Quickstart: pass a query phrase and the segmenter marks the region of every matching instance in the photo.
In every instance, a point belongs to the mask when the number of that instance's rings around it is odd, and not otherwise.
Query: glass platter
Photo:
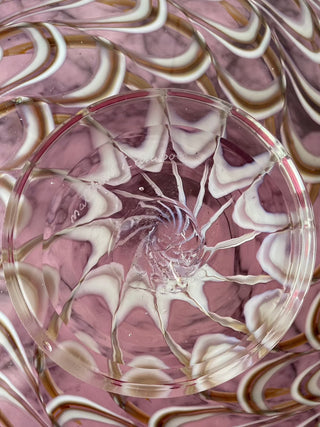
[[[1,177],[0,181],[1,229],[4,225],[4,214],[18,180],[30,165],[29,161],[42,144],[67,126],[89,106],[119,94],[124,95],[153,88],[191,91],[225,100],[254,117],[271,134],[282,142],[304,181],[296,184],[308,193],[313,206],[316,230],[319,226],[319,84],[319,27],[320,5],[317,0],[299,1],[244,0],[130,1],[85,0],[73,1],[24,1],[8,0],[0,2],[0,75]],[[263,360],[243,372],[228,372],[228,380],[201,386],[196,393],[177,392],[173,400],[161,395],[155,396],[108,388],[103,393],[88,380],[86,369],[77,380],[72,365],[63,370],[58,356],[53,362],[51,351],[55,345],[54,341],[42,340],[31,330],[32,337],[25,331],[32,326],[27,313],[19,319],[11,301],[3,271],[0,284],[0,356],[1,364],[0,391],[0,422],[5,426],[19,426],[24,423],[31,426],[76,425],[96,426],[102,423],[129,426],[189,425],[194,426],[224,425],[228,426],[249,425],[314,426],[319,424],[319,320],[320,312],[318,252],[314,251],[315,263],[310,287],[297,317],[279,343],[275,338]],[[26,226],[31,217],[35,227],[41,228],[32,212],[38,196],[33,192],[30,203],[23,204],[18,216],[19,231],[14,238],[26,238],[19,230],[32,230]],[[313,268],[313,257],[306,256],[303,265],[308,271]],[[72,212],[74,220],[78,220],[79,205]],[[81,160],[83,152],[75,152],[74,161]],[[42,263],[42,255],[37,259],[35,250],[33,263]],[[47,237],[54,231],[46,224]],[[43,301],[42,295],[28,296]],[[7,263],[8,259],[5,251],[1,258]],[[50,201],[53,209],[58,196]],[[44,188],[43,199],[50,197]],[[72,173],[80,173],[79,165]],[[68,180],[61,185],[70,185]],[[64,159],[67,168],[67,154]]]

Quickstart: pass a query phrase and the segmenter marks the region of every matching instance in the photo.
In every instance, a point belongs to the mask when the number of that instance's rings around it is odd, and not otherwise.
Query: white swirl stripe
[[[37,81],[37,78],[32,78],[28,81],[20,84],[18,82],[22,80],[31,75],[40,69],[47,61],[50,54],[50,50],[48,42],[39,29],[32,27],[23,26],[19,25],[18,28],[21,27],[25,32],[29,33],[34,44],[33,43],[35,53],[31,63],[22,71],[17,75],[5,82],[4,87],[10,86],[15,83],[18,83],[17,87],[22,87],[28,85],[33,81]],[[14,87],[10,90],[17,89]]]

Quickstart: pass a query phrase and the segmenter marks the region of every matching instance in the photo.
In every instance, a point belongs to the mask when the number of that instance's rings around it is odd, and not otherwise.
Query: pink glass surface
[[[219,97],[248,112],[283,143],[302,176],[314,210],[317,232],[319,227],[319,27],[320,5],[318,0],[267,0],[183,1],[145,0],[135,1],[77,0],[71,1],[5,0],[0,2],[0,91],[1,97],[0,120],[0,168],[1,230],[5,211],[12,190],[26,163],[48,134],[83,108],[112,95],[151,88],[181,88]],[[116,422],[120,425],[181,425],[192,426],[249,425],[314,426],[319,423],[319,254],[317,250],[313,279],[300,312],[284,337],[262,361],[244,373],[207,391],[172,399],[149,399],[104,393],[69,374],[45,356],[26,331],[16,314],[10,299],[2,270],[0,285],[0,348],[1,372],[0,423],[6,426],[75,425],[97,426]],[[22,230],[32,216],[33,203],[19,212]],[[74,152],[75,157],[81,158],[82,152]]]
[[[255,121],[230,105],[217,99],[179,90],[155,90],[136,92],[107,100],[87,108],[50,135],[33,155],[18,180],[8,204],[4,230],[3,250],[4,272],[15,307],[30,334],[49,357],[73,375],[107,391],[141,397],[165,397],[196,393],[220,384],[244,371],[269,352],[287,331],[299,309],[313,275],[315,246],[312,210],[299,174],[281,145]]]

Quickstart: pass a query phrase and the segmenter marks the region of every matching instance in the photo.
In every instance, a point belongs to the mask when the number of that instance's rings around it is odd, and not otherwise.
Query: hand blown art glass
[[[282,146],[254,120],[227,103],[191,92],[176,90],[155,90],[137,92],[109,99],[84,110],[50,135],[27,164],[14,189],[8,208],[4,231],[4,271],[15,306],[32,336],[49,357],[75,376],[108,390],[126,395],[162,397],[193,393],[207,389],[237,375],[269,352],[285,333],[299,308],[310,281],[313,269],[314,240],[313,217],[300,176]]]
[[[133,175],[141,189],[127,188],[141,197],[131,203],[124,195],[109,196],[116,211],[106,218],[102,229],[91,208],[100,193],[100,214],[106,205],[106,185],[92,165],[92,179],[82,184],[82,171],[75,166],[96,150],[96,159],[105,158],[99,150],[105,142],[86,120],[69,145],[57,151],[57,163],[40,165],[40,157],[33,170],[28,162],[45,138],[67,120],[83,120],[76,116],[79,110],[109,97],[152,88],[188,89],[229,102],[247,112],[282,143],[304,180],[319,231],[320,185],[320,0],[0,0],[0,228],[2,233],[5,210],[17,180],[29,166],[35,190],[31,196],[22,194],[14,236],[4,235],[6,251],[9,240],[19,247],[6,262],[8,266],[16,260],[20,270],[6,271],[7,275],[19,273],[19,280],[25,283],[15,296],[15,308],[10,297],[1,262],[9,253],[0,253],[0,425],[11,426],[78,426],[80,422],[87,427],[115,424],[125,426],[243,426],[312,427],[320,422],[320,252],[302,258],[308,266],[316,257],[311,283],[301,309],[287,332],[260,362],[250,366],[259,356],[270,350],[262,345],[261,353],[250,353],[254,341],[241,341],[250,334],[257,343],[275,319],[268,316],[271,301],[276,301],[277,292],[284,292],[290,300],[291,284],[286,287],[284,274],[291,262],[283,263],[285,240],[282,232],[299,228],[285,226],[274,231],[255,230],[252,240],[221,250],[217,242],[226,242],[217,229],[230,222],[229,234],[239,231],[239,237],[254,231],[246,220],[248,228],[243,228],[246,211],[251,221],[261,225],[261,211],[253,217],[257,196],[265,212],[278,214],[297,212],[306,195],[297,173],[290,174],[294,189],[302,188],[302,197],[295,209],[290,203],[285,209],[275,191],[281,181],[274,178],[275,166],[270,176],[263,167],[268,158],[249,151],[248,154],[235,151],[236,131],[231,137],[217,142],[212,154],[205,151],[206,132],[219,132],[213,125],[192,122],[187,133],[185,123],[171,127],[168,145],[172,150],[163,156],[165,177],[169,179],[176,192],[170,193],[163,181],[154,179],[155,172],[143,169],[145,160],[154,158],[154,167],[163,155],[149,153],[149,157],[116,151],[115,158],[126,156],[121,175],[131,172],[127,182],[118,183],[112,171],[108,191],[129,186]],[[134,287],[126,269],[105,271],[104,278],[118,277],[110,288],[116,290],[119,282],[126,304],[118,307],[119,293],[97,294],[94,271],[109,261],[119,266],[123,261],[121,248],[130,243],[127,266],[135,253],[149,253],[143,248],[158,246],[152,262],[141,257],[135,261],[139,269],[146,266],[155,271],[154,281],[142,281],[148,292],[138,288],[140,297],[149,303],[145,315],[140,305],[134,313],[140,313],[145,340],[135,334],[127,310]],[[127,216],[122,228],[123,246],[114,251],[115,261],[111,261],[111,252],[95,264],[88,232],[80,230],[91,223],[91,239],[107,238],[106,219],[118,220],[127,208],[137,208],[135,224]],[[212,301],[209,281],[192,287],[203,308],[219,317],[233,317],[250,331],[243,333],[209,318],[193,303],[182,277],[194,277],[193,269],[203,271],[204,255],[215,272],[216,300]],[[238,193],[230,182],[225,183],[223,170],[250,164],[262,166],[262,188],[255,171]],[[185,152],[180,143],[196,126],[204,132],[197,140],[202,149],[203,165],[190,164],[196,152]],[[206,155],[210,157],[204,200],[206,206],[209,197],[218,201],[194,214]],[[155,302],[168,300],[163,304],[177,317],[166,316],[168,336],[164,336]],[[250,318],[251,309],[244,311],[244,305],[256,296],[270,291],[269,305],[255,299],[261,309]],[[242,365],[234,366],[233,348],[239,356],[249,350],[244,363],[250,365],[243,373],[227,381]],[[171,219],[187,227],[187,237],[198,236],[187,244],[177,238]],[[162,205],[142,174],[155,182],[166,198],[176,200]],[[189,183],[183,185],[188,211],[180,201],[174,172]],[[248,277],[260,275],[275,277],[272,282],[248,284]],[[147,371],[152,375],[148,398],[137,385],[145,380]],[[217,386],[222,361],[230,361],[228,376]],[[201,230],[215,211],[224,208],[202,238]],[[241,259],[241,270],[224,270],[223,263]],[[158,280],[178,278],[179,286],[167,286],[164,293]],[[213,158],[225,160],[227,169],[212,172]],[[87,151],[80,143],[85,127],[88,129],[88,141],[95,141]],[[90,260],[89,270],[83,281],[74,272]],[[137,222],[143,203],[149,207],[147,223]],[[168,230],[176,244],[166,252],[167,242],[160,239]],[[59,264],[70,264],[68,256],[76,254],[72,270],[60,269]],[[194,256],[173,262],[181,248]],[[225,280],[231,276],[246,275],[246,283]],[[208,333],[199,327],[200,316],[207,328],[210,321],[214,331]],[[70,230],[64,230],[65,211],[70,214]],[[172,261],[172,269],[155,268],[168,260]],[[266,197],[266,182],[272,175],[270,197]],[[304,291],[296,288],[297,308]],[[223,196],[209,192],[223,190],[232,192]],[[128,134],[117,147],[127,147]],[[194,313],[192,329],[186,313]],[[173,349],[184,350],[180,361]],[[126,119],[121,124],[127,131],[131,122]],[[180,333],[172,328],[173,321],[181,326]],[[54,218],[66,193],[65,205]],[[140,246],[138,236],[150,237]],[[39,203],[48,208],[39,216]],[[173,384],[179,383],[177,391],[168,391]],[[207,241],[211,229],[216,240]],[[183,338],[190,333],[193,338],[188,343]],[[160,398],[177,393],[174,399]],[[264,344],[274,343],[269,335]],[[81,300],[88,306],[80,311]],[[187,394],[214,385],[208,390]],[[155,126],[166,127],[156,119]],[[190,384],[182,387],[183,378]],[[297,224],[290,216],[289,224]],[[229,293],[228,303],[222,300]]]

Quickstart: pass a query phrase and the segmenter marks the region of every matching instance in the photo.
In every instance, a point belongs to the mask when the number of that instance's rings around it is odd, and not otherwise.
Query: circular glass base
[[[71,374],[111,392],[140,397],[164,397],[195,393],[222,383],[242,372],[269,352],[286,332],[296,315],[310,282],[314,266],[315,240],[312,210],[299,174],[282,146],[251,117],[219,99],[180,90],[152,90],[131,93],[108,99],[81,112],[52,133],[29,161],[16,185],[8,205],[4,233],[4,272],[15,307],[30,334],[49,357]]]

